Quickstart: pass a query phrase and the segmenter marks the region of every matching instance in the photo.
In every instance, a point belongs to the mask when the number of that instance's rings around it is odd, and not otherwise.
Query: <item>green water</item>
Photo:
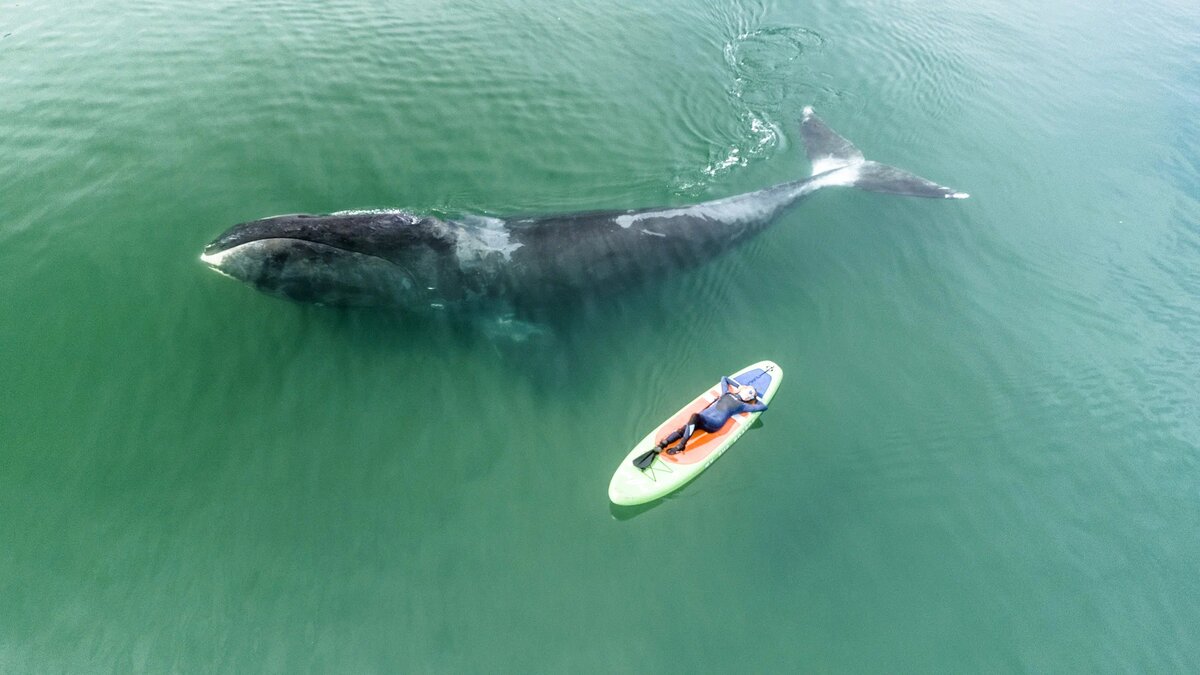
[[[656,3],[416,0],[305,2],[23,0],[0,8],[0,672],[671,672],[1186,671],[1200,669],[1200,180],[1200,11],[1184,0],[1125,3],[858,0],[808,3],[671,0]],[[439,320],[288,304],[210,272],[197,259],[203,244],[234,223],[279,213],[385,207],[506,214],[683,204],[768,186],[808,172],[795,120],[808,103],[868,155],[973,194],[962,203],[824,190],[754,240],[708,265],[623,294],[562,308],[548,335],[526,342]],[[604,494],[616,461],[657,422],[721,375],[766,357],[789,373],[764,422],[694,484],[650,509],[617,510]]]

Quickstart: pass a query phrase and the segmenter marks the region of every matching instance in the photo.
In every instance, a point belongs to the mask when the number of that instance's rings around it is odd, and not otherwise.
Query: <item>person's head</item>
[[[757,392],[753,386],[741,385],[735,389],[735,395],[744,402],[751,402],[757,398]]]

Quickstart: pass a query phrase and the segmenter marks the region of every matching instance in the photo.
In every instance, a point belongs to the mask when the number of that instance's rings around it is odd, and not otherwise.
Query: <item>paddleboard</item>
[[[637,444],[622,461],[611,479],[608,492],[611,502],[620,505],[633,505],[646,503],[662,497],[678,489],[693,479],[706,469],[740,438],[761,413],[741,413],[732,417],[718,432],[709,433],[697,428],[683,452],[672,455],[662,451],[644,471],[633,466],[633,460],[656,446],[658,441],[683,425],[693,413],[700,411],[718,399],[723,393],[718,382],[666,420]],[[759,392],[759,399],[769,404],[780,384],[783,373],[778,365],[768,360],[755,363],[732,374],[730,378],[741,384],[752,386]]]

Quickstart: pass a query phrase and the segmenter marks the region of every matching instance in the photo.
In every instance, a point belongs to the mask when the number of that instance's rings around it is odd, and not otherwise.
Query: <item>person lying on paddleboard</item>
[[[722,377],[720,389],[724,392],[717,400],[701,411],[692,415],[686,424],[673,432],[658,443],[658,451],[662,450],[675,441],[679,441],[678,445],[667,450],[668,455],[683,452],[689,439],[698,427],[712,434],[719,431],[732,416],[745,412],[753,413],[767,410],[767,403],[754,403],[759,394],[753,386],[741,385],[727,377]]]

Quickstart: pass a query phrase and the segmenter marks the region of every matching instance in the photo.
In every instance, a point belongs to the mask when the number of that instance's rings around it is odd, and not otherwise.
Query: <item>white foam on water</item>
[[[361,215],[382,215],[409,214],[408,211],[401,209],[352,209],[348,210],[339,211],[329,214],[336,216]]]

